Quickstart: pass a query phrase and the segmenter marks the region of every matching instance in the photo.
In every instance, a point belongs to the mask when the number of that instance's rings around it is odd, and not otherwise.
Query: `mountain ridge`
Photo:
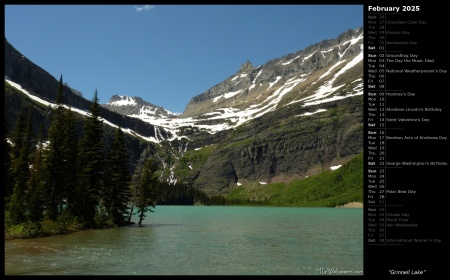
[[[309,176],[334,166],[343,164],[363,150],[363,85],[362,56],[363,32],[361,28],[346,31],[336,38],[325,40],[294,53],[270,60],[266,64],[254,67],[248,60],[241,65],[238,71],[201,94],[193,97],[182,114],[175,114],[135,96],[113,95],[107,104],[102,104],[102,117],[112,125],[121,127],[131,135],[147,143],[147,148],[138,151],[141,155],[139,162],[135,162],[137,170],[147,158],[154,158],[159,167],[158,178],[171,183],[181,183],[203,190],[210,195],[223,195],[244,184],[284,181]],[[20,53],[10,50],[5,53],[5,73],[12,82],[22,85],[32,95],[51,101],[58,82],[42,69],[41,78],[36,82],[36,75],[31,74],[37,66],[21,57]],[[86,111],[91,103],[68,87],[65,91],[68,106]],[[8,119],[14,119],[13,112],[8,108]]]
[[[212,133],[222,130],[230,129],[278,108],[296,102],[303,102],[306,107],[314,103],[326,102],[325,97],[344,98],[353,94],[362,94],[362,56],[363,28],[349,29],[334,39],[328,39],[291,54],[278,58],[269,60],[266,64],[254,67],[248,60],[240,66],[238,71],[199,95],[193,97],[182,114],[167,115],[161,114],[157,116],[151,111],[163,108],[153,105],[152,110],[145,108],[138,112],[134,106],[128,111],[121,110],[119,106],[112,106],[108,102],[105,106],[112,110],[120,111],[125,114],[165,128],[178,137],[180,127],[195,126]],[[342,92],[342,88],[352,77],[354,82],[359,78],[358,85],[353,86],[353,91]],[[318,90],[329,92],[322,93]]]

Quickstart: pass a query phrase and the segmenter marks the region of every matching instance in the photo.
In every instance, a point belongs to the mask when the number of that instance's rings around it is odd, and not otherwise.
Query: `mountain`
[[[250,118],[261,115],[294,102],[303,102],[307,107],[309,102],[323,100],[325,96],[330,98],[339,94],[338,89],[357,77],[361,78],[362,63],[359,68],[354,66],[362,61],[362,49],[363,39],[362,29],[349,30],[333,40],[327,40],[311,46],[303,50],[268,62],[264,65],[254,67],[250,61],[245,62],[236,73],[207,91],[193,98],[188,105],[183,116],[195,116],[214,113],[220,115],[222,108],[233,108],[230,112],[233,116],[244,116]],[[237,123],[246,121],[241,117]]]
[[[271,182],[286,182],[307,177],[346,163],[363,150],[363,28],[346,31],[334,39],[328,39],[291,54],[271,60],[263,65],[255,66],[249,61],[244,62],[235,73],[206,91],[192,98],[182,114],[174,114],[141,98],[115,95],[103,107],[102,116],[112,124],[127,128],[130,136],[147,142],[147,148],[143,149],[135,168],[140,166],[145,158],[152,157],[159,162],[159,179],[171,182],[181,182],[202,190],[211,195],[227,194],[237,187],[256,184],[262,186]],[[31,94],[49,101],[53,101],[57,86],[57,81],[18,53],[11,51],[5,52],[5,73],[11,81],[19,84]],[[66,92],[68,105],[85,111],[90,103],[68,86]],[[39,73],[43,76],[37,81],[37,75],[29,73]]]
[[[157,116],[143,106],[141,110],[136,109],[128,115],[162,127],[174,135],[172,143],[178,142],[178,149],[171,150],[178,158],[169,168],[171,173],[176,175],[211,194],[227,193],[236,186],[248,182],[267,182],[299,178],[316,173],[335,164],[345,163],[347,159],[363,150],[363,28],[346,31],[336,38],[323,41],[296,52],[255,67],[248,61],[242,64],[237,72],[200,95],[193,97],[181,115]],[[200,148],[208,147],[200,163],[196,158]],[[119,112],[120,106],[108,107]]]
[[[5,38],[5,80],[13,82],[19,85],[33,96],[47,102],[53,103],[56,97],[59,81],[52,76],[46,71],[29,60],[13,47]],[[122,127],[128,128],[145,138],[155,139],[155,130],[153,125],[135,118],[128,117],[109,110],[102,109],[102,117],[106,120]],[[65,84],[63,88],[63,94],[64,98],[63,103],[73,108],[79,109],[83,111],[88,111],[92,101],[85,99],[80,92],[72,88]],[[15,113],[21,108],[18,108],[18,102],[11,102],[5,99],[6,120],[12,127],[15,121]],[[170,138],[171,134],[160,128],[160,133],[166,138]]]
[[[119,113],[123,115],[133,116],[136,115],[147,114],[152,116],[156,119],[169,118],[177,115],[169,111],[160,106],[153,105],[153,104],[145,101],[141,98],[136,96],[134,97],[129,97],[121,95],[113,95],[110,99],[108,103],[102,106],[111,110]]]
[[[249,60],[243,64],[237,72],[200,95],[193,97],[182,114],[178,116],[169,113],[156,115],[152,112],[163,112],[163,108],[150,104],[140,105],[135,102],[131,108],[129,103],[117,103],[117,97],[112,98],[106,107],[114,111],[128,115],[165,128],[178,136],[180,128],[192,126],[213,133],[233,128],[272,111],[298,103],[305,107],[311,107],[316,104],[330,102],[335,100],[362,94],[363,40],[363,32],[362,28],[346,31],[335,39],[323,41],[310,46],[305,49],[268,62],[255,68]],[[138,100],[123,95],[121,100]],[[121,107],[127,107],[126,111]]]

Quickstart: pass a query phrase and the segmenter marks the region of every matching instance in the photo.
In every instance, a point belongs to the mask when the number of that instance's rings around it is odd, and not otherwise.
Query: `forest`
[[[149,213],[156,211],[157,205],[232,205],[255,206],[320,207],[335,207],[351,202],[363,202],[363,157],[361,153],[335,171],[326,170],[314,176],[293,180],[289,182],[273,182],[263,186],[255,182],[235,187],[226,195],[208,195],[201,189],[192,186],[192,180],[172,183],[160,179],[160,165],[155,157],[145,157],[136,165],[132,164],[126,146],[126,139],[120,126],[108,131],[107,135],[102,119],[100,106],[96,90],[87,117],[81,117],[63,104],[63,84],[61,76],[56,94],[56,106],[43,110],[47,119],[38,128],[33,118],[37,117],[32,107],[40,105],[31,102],[22,102],[13,127],[10,130],[5,116],[4,144],[5,238],[29,238],[60,234],[82,230],[133,225],[135,220],[139,226]],[[14,89],[5,84],[5,94]]]
[[[146,214],[155,210],[156,205],[170,204],[175,205],[200,205],[225,204],[222,197],[210,197],[200,191],[184,184],[170,184],[158,181],[156,176],[157,166],[152,159],[148,159],[139,174],[132,174],[126,148],[124,134],[119,126],[115,131],[114,138],[111,145],[106,145],[104,139],[104,131],[97,91],[95,91],[88,117],[84,119],[81,136],[79,135],[74,112],[63,106],[63,84],[61,76],[57,93],[56,104],[51,117],[51,124],[45,134],[43,123],[36,134],[33,129],[33,105],[29,104],[21,109],[13,129],[9,129],[5,119],[4,144],[5,214],[5,238],[24,238],[44,236],[81,230],[130,225],[133,215],[138,215],[140,226]],[[132,176],[138,176],[136,180],[132,180]],[[45,140],[43,134],[49,136]]]

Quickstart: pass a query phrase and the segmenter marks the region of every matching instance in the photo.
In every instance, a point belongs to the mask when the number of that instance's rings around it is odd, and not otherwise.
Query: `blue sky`
[[[107,103],[113,94],[141,97],[146,101],[175,113],[182,113],[191,99],[231,76],[248,60],[255,66],[262,65],[273,59],[293,53],[326,39],[333,39],[346,30],[363,27],[363,5],[146,5],[5,5],[5,36],[9,43],[25,56],[57,79],[62,75],[65,83],[83,93],[85,99],[92,100],[96,89],[101,103]]]

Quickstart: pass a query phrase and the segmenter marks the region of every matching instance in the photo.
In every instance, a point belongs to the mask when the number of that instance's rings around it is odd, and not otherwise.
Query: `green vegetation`
[[[322,172],[317,175],[302,179],[294,180],[289,183],[274,183],[263,185],[256,183],[238,187],[231,191],[226,197],[226,205],[255,205],[278,206],[313,207],[333,207],[345,204],[349,202],[363,202],[363,157],[361,152],[347,163],[336,170],[327,170]]]
[[[128,214],[128,203],[132,197],[131,188],[127,187],[131,185],[131,175],[129,169],[128,155],[125,146],[124,134],[120,128],[116,130],[115,137],[110,150],[108,163],[106,167],[106,182],[103,189],[105,210],[110,218],[111,225],[122,225],[124,219]]]
[[[139,220],[138,224],[141,225],[142,221],[146,216],[145,213],[148,211],[153,212],[152,207],[155,207],[155,187],[157,183],[157,179],[155,175],[156,170],[152,160],[148,159],[145,166],[141,176],[140,184],[135,187],[135,204],[138,209]]]
[[[20,109],[11,131],[5,117],[4,151],[5,209],[5,238],[29,238],[60,234],[81,230],[129,225],[133,214],[130,210],[137,206],[140,225],[148,209],[156,204],[196,204],[209,205],[223,203],[223,197],[210,198],[201,191],[179,183],[174,185],[158,181],[158,167],[150,162],[136,181],[132,182],[132,171],[129,162],[130,157],[126,148],[126,140],[120,127],[112,131],[113,136],[105,135],[108,130],[101,121],[99,101],[96,90],[90,110],[90,115],[82,120],[82,130],[77,130],[77,121],[72,111],[63,107],[62,81],[61,77],[56,97],[56,105],[54,109],[35,106],[33,101],[23,97],[28,102],[18,102]],[[184,158],[192,165],[199,169],[212,153],[214,145],[195,151],[188,152]],[[5,90],[9,98],[18,100],[18,92],[6,83]],[[37,136],[33,125],[36,115],[41,123]],[[159,149],[163,157],[172,158]],[[105,141],[109,136],[111,141]]]
[[[120,128],[116,129],[111,145],[105,143],[104,127],[100,114],[100,106],[96,90],[90,110],[90,115],[83,120],[84,125],[80,137],[73,112],[62,105],[62,77],[61,77],[56,97],[56,106],[50,115],[46,141],[44,135],[44,123],[41,124],[37,138],[33,126],[33,119],[36,115],[33,103],[28,104],[23,102],[13,129],[10,134],[7,123],[5,125],[4,143],[5,149],[5,238],[27,238],[58,234],[79,230],[109,227],[126,225],[131,201],[136,200],[131,191],[131,171],[129,165],[129,156],[126,149],[124,136]],[[12,99],[15,94],[11,87],[5,87]]]
[[[133,214],[130,210],[137,206],[140,223],[153,205],[249,205],[315,207],[333,207],[354,201],[363,202],[363,156],[359,154],[337,170],[328,170],[311,177],[291,181],[266,184],[252,182],[233,189],[226,195],[209,196],[203,191],[213,185],[228,185],[228,181],[221,176],[201,178],[206,185],[195,188],[193,184],[206,164],[219,166],[218,172],[234,170],[227,165],[232,151],[238,150],[248,160],[258,160],[257,155],[263,155],[271,148],[274,152],[279,138],[284,145],[277,148],[286,150],[289,146],[298,149],[296,142],[300,136],[307,145],[320,140],[322,147],[332,147],[339,151],[338,143],[329,142],[344,131],[338,130],[346,113],[345,107],[332,108],[314,124],[306,117],[302,120],[292,116],[269,127],[267,117],[260,118],[227,134],[223,134],[225,140],[215,144],[210,142],[200,149],[184,149],[190,143],[186,139],[164,143],[160,146],[143,143],[135,145],[147,146],[148,150],[141,165],[131,166],[129,152],[126,148],[126,139],[120,128],[112,130],[104,125],[101,120],[98,98],[95,92],[89,116],[80,121],[71,110],[62,106],[62,76],[56,98],[56,108],[35,105],[33,101],[24,97],[25,101],[17,102],[19,114],[14,119],[14,129],[9,128],[6,120],[4,138],[5,238],[25,238],[61,234],[79,230],[129,225]],[[16,90],[5,83],[5,98],[18,100]],[[170,184],[165,180],[172,170],[179,179],[176,184]],[[320,134],[315,133],[317,128],[326,125],[333,128]],[[304,155],[309,163],[318,155],[312,153]],[[36,118],[41,124],[39,129],[34,125]],[[323,162],[321,157],[315,164],[319,166]],[[278,114],[294,114],[290,111]]]
[[[186,178],[187,180],[192,177],[195,173],[199,171],[208,159],[213,153],[216,148],[216,144],[211,144],[213,145],[206,146],[196,150],[191,150],[184,152],[182,157],[180,157],[179,161],[176,165],[174,169],[174,173],[180,178]]]

